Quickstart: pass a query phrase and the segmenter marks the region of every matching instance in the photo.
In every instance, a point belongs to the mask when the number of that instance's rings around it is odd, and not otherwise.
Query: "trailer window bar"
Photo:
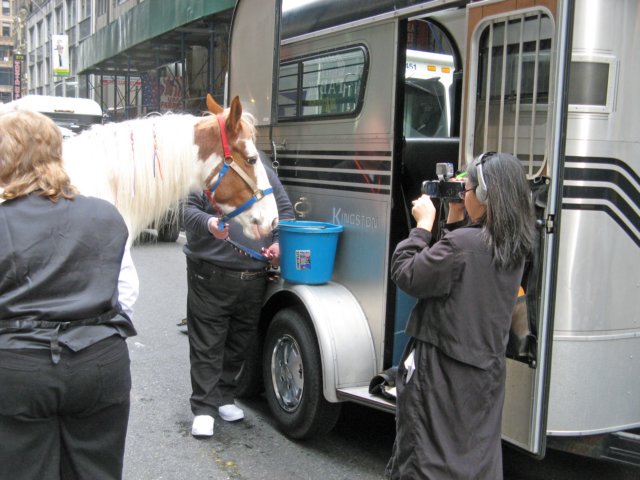
[[[545,133],[551,122],[548,106],[549,90],[551,79],[551,47],[553,31],[552,21],[546,13],[535,9],[512,14],[507,17],[489,19],[482,27],[479,37],[476,95],[477,103],[473,151],[475,156],[484,151],[503,151],[517,154],[530,178],[540,175],[546,167],[546,150]]]
[[[278,91],[278,119],[284,121],[314,120],[357,115],[361,111],[368,68],[368,55],[364,46],[359,45],[351,48],[329,51],[285,61],[281,64]]]

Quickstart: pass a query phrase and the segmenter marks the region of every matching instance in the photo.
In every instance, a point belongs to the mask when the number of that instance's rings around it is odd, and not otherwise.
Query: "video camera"
[[[436,174],[439,180],[429,180],[423,181],[421,188],[421,192],[433,198],[439,198],[443,200],[450,201],[456,200],[461,201],[459,194],[460,192],[464,191],[464,183],[457,181],[448,181],[455,176],[454,175],[453,164],[449,163],[436,163]]]

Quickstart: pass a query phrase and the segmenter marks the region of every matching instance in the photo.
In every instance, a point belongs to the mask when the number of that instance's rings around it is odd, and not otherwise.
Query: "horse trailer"
[[[330,430],[336,422],[341,402],[350,401],[394,413],[394,402],[368,392],[371,378],[397,364],[406,341],[404,327],[414,300],[396,288],[389,278],[390,259],[396,243],[407,236],[412,224],[411,201],[419,196],[422,181],[436,179],[436,163],[448,162],[461,169],[483,151],[511,152],[520,159],[531,183],[537,218],[538,244],[528,263],[525,279],[527,326],[520,349],[508,349],[508,371],[502,428],[504,440],[541,458],[549,447],[636,465],[640,464],[640,312],[634,298],[640,294],[640,219],[639,214],[640,100],[635,87],[640,71],[640,6],[636,0],[444,0],[314,1],[238,0],[231,27],[228,94],[239,95],[256,119],[258,147],[268,152],[300,219],[343,225],[332,280],[324,285],[293,284],[282,280],[271,284],[264,304],[257,342],[239,379],[244,394],[254,393],[262,387],[278,425],[291,438],[307,438]]]

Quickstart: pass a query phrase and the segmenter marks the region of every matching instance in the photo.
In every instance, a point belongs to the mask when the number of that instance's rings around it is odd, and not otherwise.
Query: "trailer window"
[[[407,22],[407,48],[405,52],[404,109],[403,134],[407,138],[446,138],[454,136],[454,106],[455,100],[454,75],[456,71],[456,51],[448,34],[437,24],[425,19],[415,19]]]
[[[485,151],[501,151],[514,153],[524,164],[529,175],[537,177],[546,167],[547,145],[546,140],[552,112],[548,107],[551,90],[551,56],[554,26],[552,21],[545,11],[529,10],[504,18],[495,18],[481,25],[477,34],[477,69],[475,89],[474,142],[470,151],[474,157]]]
[[[609,113],[613,111],[617,76],[617,59],[611,55],[597,54],[573,54],[570,69],[569,79],[568,100],[570,112],[593,113]]]
[[[284,63],[280,67],[278,106],[278,115],[281,120],[293,119],[357,115],[362,105],[363,86],[367,70],[367,55],[363,46],[352,49],[329,52],[311,57],[297,59],[293,61]]]
[[[407,49],[406,54],[405,83],[404,125],[403,129],[405,137],[410,138],[433,137],[450,137],[452,129],[452,108],[453,104],[452,89],[455,68],[453,55]]]
[[[569,94],[569,104],[580,105],[606,105],[608,74],[608,65],[603,63],[587,62],[572,62],[571,67]]]
[[[449,133],[448,110],[449,112],[448,93],[438,79],[426,80],[411,80],[407,79],[405,85],[405,107],[404,130],[405,137],[415,138],[428,137],[448,137]]]

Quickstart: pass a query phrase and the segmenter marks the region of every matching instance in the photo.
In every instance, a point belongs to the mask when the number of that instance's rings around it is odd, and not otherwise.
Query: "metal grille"
[[[551,78],[553,26],[551,19],[544,12],[533,10],[504,18],[494,19],[484,24],[478,38],[478,66],[475,91],[476,95],[473,152],[474,157],[486,151],[513,152],[523,163],[530,178],[543,174],[546,166],[548,137],[550,130],[552,109],[549,104],[551,97]]]

